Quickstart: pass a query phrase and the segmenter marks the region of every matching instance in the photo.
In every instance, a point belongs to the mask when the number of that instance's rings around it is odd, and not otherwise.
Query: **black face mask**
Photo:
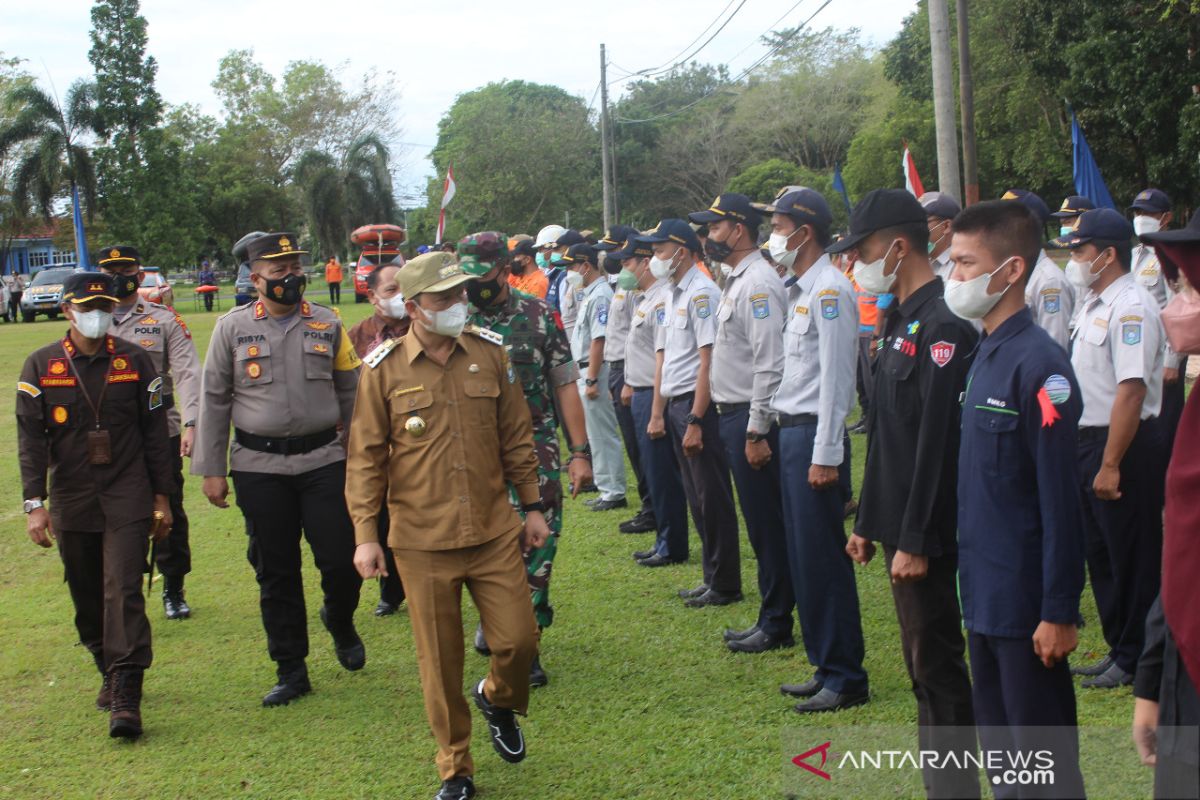
[[[138,289],[139,285],[138,275],[131,275],[113,274],[114,288],[114,295],[119,299],[123,299],[136,293]]]
[[[270,279],[262,278],[266,286],[265,297],[277,303],[288,306],[297,304],[302,297],[306,283],[306,275],[289,274],[279,279]]]
[[[501,288],[498,277],[490,280],[483,280],[477,279],[467,282],[466,290],[469,301],[477,308],[484,308],[493,304],[499,296]]]
[[[511,271],[513,275],[519,276],[525,273],[526,268],[525,261],[513,259],[511,262]]]
[[[724,263],[729,256],[733,253],[733,247],[726,241],[719,242],[710,237],[705,241],[705,254],[715,262]],[[729,238],[732,238],[734,234],[731,234]]]

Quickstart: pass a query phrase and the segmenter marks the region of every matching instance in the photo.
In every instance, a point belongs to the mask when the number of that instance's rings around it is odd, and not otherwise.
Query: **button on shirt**
[[[668,399],[694,391],[700,365],[699,348],[714,346],[717,329],[715,313],[720,291],[714,282],[693,265],[678,283],[669,282],[664,293],[666,301],[663,317],[657,330],[655,349],[664,353],[660,390],[661,395]]]
[[[609,308],[604,351],[604,360],[610,362],[624,360],[625,346],[632,320],[633,309],[636,304],[636,298],[640,295],[640,291],[636,289],[628,291],[615,286]]]
[[[1066,279],[1064,271],[1042,250],[1026,287],[1025,302],[1031,311],[1034,322],[1048,333],[1065,351],[1069,350],[1071,330],[1070,325],[1075,313],[1076,299],[1074,286]]]
[[[782,336],[786,299],[783,281],[756,249],[740,261],[728,276],[717,310],[717,333],[713,348],[711,375],[712,400],[718,403],[751,403],[747,430],[765,433],[772,425],[771,401],[782,379],[784,358]]]
[[[172,309],[160,304],[139,300],[119,320],[115,315],[109,331],[114,335],[138,345],[149,352],[159,375],[163,377],[164,398],[171,398],[166,404],[169,432],[172,437],[180,435],[181,423],[197,421],[199,411],[201,366],[191,334],[181,317]]]
[[[1016,638],[1029,638],[1042,620],[1071,625],[1078,619],[1079,600],[1084,584],[1084,547],[1077,450],[1077,426],[1082,408],[1081,394],[1065,350],[1049,346],[1049,334],[1034,324],[1030,309],[1023,309],[982,340],[969,376],[963,407],[958,490],[958,556],[963,617],[967,629],[978,634]]]
[[[655,282],[646,292],[638,292],[631,306],[632,310],[630,328],[624,352],[625,366],[625,383],[633,387],[641,389],[653,387],[656,368],[655,338],[660,321],[665,319],[667,280]]]
[[[509,500],[508,487],[511,483],[522,506],[540,500],[531,418],[524,394],[502,347],[468,332],[459,337],[444,366],[431,359],[412,331],[374,368],[364,368],[353,419],[347,467],[346,497],[358,544],[378,541],[376,517],[386,500],[391,525],[387,543],[390,548],[436,551],[476,546],[521,529],[522,522]]]
[[[1129,380],[1142,380],[1147,389],[1140,417],[1144,420],[1158,415],[1161,407],[1165,335],[1154,299],[1128,273],[1117,279],[1098,295],[1089,291],[1083,301],[1073,341],[1071,361],[1080,384],[1083,398],[1083,410],[1080,427],[1108,427],[1119,383]]]
[[[862,536],[914,555],[940,556],[956,549],[957,507],[956,489],[960,425],[960,398],[978,337],[971,325],[950,312],[943,299],[943,283],[937,278],[921,287],[889,313],[874,369],[872,401],[868,413],[868,442],[860,508],[855,530]]]
[[[844,422],[853,404],[858,354],[858,323],[856,298],[852,284],[831,262],[826,254],[801,275],[788,281],[786,319],[783,335],[785,360],[782,381],[772,403],[773,411],[790,415],[811,414],[818,418],[812,462],[824,466],[839,466],[843,459]]]
[[[609,319],[610,307],[613,295],[611,288],[604,279],[595,279],[592,284],[579,292],[581,298],[578,307],[578,314],[571,338],[572,356],[581,365],[588,364],[591,343],[596,339],[605,338]]]
[[[353,411],[360,362],[337,314],[323,306],[302,300],[293,316],[282,321],[271,318],[260,301],[233,309],[217,320],[204,364],[201,406],[192,474],[210,476],[226,475],[228,463],[233,470],[292,475],[300,474],[346,458],[341,437],[306,454],[287,455],[254,451],[234,442],[229,451],[230,426],[264,437],[297,437],[326,431],[341,422],[348,425]]]
[[[1159,260],[1152,247],[1139,244],[1132,249],[1131,272],[1135,279],[1154,299],[1161,311],[1176,294],[1163,274]],[[1164,367],[1178,369],[1183,360],[1182,356],[1173,352],[1167,342],[1164,360]]]

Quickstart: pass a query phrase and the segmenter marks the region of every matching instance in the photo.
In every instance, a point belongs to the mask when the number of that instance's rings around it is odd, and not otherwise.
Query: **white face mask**
[[[651,258],[649,266],[652,275],[659,280],[670,277],[674,271],[674,265],[675,259],[680,251],[677,249],[670,259],[661,259],[657,255]]]
[[[788,250],[788,240],[792,234],[771,233],[768,242],[768,248],[772,258],[775,262],[786,269],[792,269],[799,250],[807,243],[807,239],[795,248]]]
[[[429,318],[429,322],[421,321],[425,328],[433,333],[444,336],[454,338],[461,334],[465,326],[468,316],[468,309],[465,303],[459,302],[446,309],[439,311],[433,311],[423,310],[424,314]]]
[[[393,319],[403,319],[407,318],[407,311],[405,307],[405,301],[402,294],[398,293],[389,298],[379,298],[378,303],[378,308],[383,315]]]
[[[1148,215],[1140,214],[1133,218],[1133,225],[1136,235],[1140,237],[1151,233],[1155,233],[1161,230],[1161,223],[1159,219]]]
[[[855,280],[861,288],[872,294],[883,294],[889,292],[897,277],[899,266],[899,261],[889,276],[884,274],[886,259],[896,244],[894,240],[882,258],[869,263],[856,262],[854,269]]]
[[[1068,280],[1074,285],[1083,289],[1089,288],[1099,278],[1099,272],[1093,272],[1094,264],[1104,255],[1102,253],[1090,262],[1085,263],[1072,258],[1066,266],[1065,273]]]
[[[583,286],[584,276],[579,271],[570,271],[566,273],[565,280],[572,289],[578,289]]]
[[[113,317],[112,312],[99,310],[83,311],[75,310],[74,315],[74,323],[80,334],[89,339],[98,339],[104,336],[109,330]]]
[[[951,312],[965,320],[981,320],[992,310],[1012,284],[1007,284],[1001,292],[994,294],[988,293],[988,287],[992,277],[1007,265],[1012,258],[1006,260],[994,271],[965,281],[953,279],[947,281],[944,293],[944,299]]]

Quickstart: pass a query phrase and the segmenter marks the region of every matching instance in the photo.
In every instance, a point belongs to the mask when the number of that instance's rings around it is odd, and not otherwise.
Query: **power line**
[[[655,74],[672,69],[679,65],[681,56],[685,53],[703,37],[725,14],[737,0],[730,0],[727,4],[699,35],[675,55],[656,67],[647,68],[637,72],[632,72],[625,70],[628,74],[614,81],[611,85],[636,77],[642,77],[648,74]],[[663,70],[667,64],[673,65]]]
[[[695,106],[715,93],[719,87],[715,87],[693,101],[674,111],[639,119],[629,119],[621,117],[614,117],[615,121],[622,124],[638,124],[656,121],[677,115]],[[738,75],[730,82],[735,84],[739,82],[764,63],[791,41],[791,36],[781,41]],[[825,0],[805,21],[798,26],[795,32],[797,33],[804,28],[825,8],[833,1]]]
[[[742,0],[739,4],[720,26],[703,44],[690,54],[680,59],[670,67],[656,71],[643,74],[643,77],[650,77],[670,71],[680,66],[693,59],[720,33],[737,14],[748,0]]]

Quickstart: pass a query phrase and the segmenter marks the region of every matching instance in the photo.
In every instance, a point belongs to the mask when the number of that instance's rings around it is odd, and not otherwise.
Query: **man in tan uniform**
[[[376,522],[385,498],[391,522],[388,541],[406,589],[428,718],[439,746],[437,763],[443,782],[437,800],[463,800],[474,796],[473,763],[469,751],[471,720],[462,691],[464,648],[460,590],[465,583],[478,608],[492,660],[489,675],[474,686],[474,700],[486,719],[494,748],[503,759],[513,764],[525,758],[525,742],[513,715],[527,712],[530,664],[536,655],[538,635],[521,551],[543,546],[549,535],[540,496],[530,414],[522,390],[499,335],[478,327],[464,328],[468,313],[462,285],[470,279],[448,253],[428,253],[403,266],[397,280],[413,325],[404,337],[387,340],[366,357],[353,419],[347,468],[346,495],[358,541],[354,561],[363,579],[386,573]],[[524,525],[509,501],[507,485],[513,485],[525,517]]]
[[[347,671],[362,669],[366,652],[352,622],[362,584],[353,564],[354,536],[344,499],[345,471],[344,430],[352,414],[360,362],[337,315],[328,308],[302,300],[305,279],[294,233],[270,233],[251,241],[246,248],[259,301],[233,309],[217,321],[205,360],[197,445],[191,473],[204,476],[203,493],[214,506],[228,507],[228,465],[249,538],[248,559],[255,569],[269,654],[277,665],[278,682],[263,699],[263,706],[281,706],[311,691],[305,661],[308,654],[307,619],[301,575],[300,532],[309,542],[321,579],[324,601],[319,617],[332,636],[337,660]],[[231,422],[235,433],[232,449],[228,441]]]
[[[142,299],[137,293],[143,274],[140,253],[129,245],[116,245],[102,250],[98,263],[100,271],[113,277],[117,300],[110,329],[111,334],[138,345],[148,351],[163,382],[163,393],[173,451],[175,490],[169,497],[174,525],[169,536],[157,544],[154,550],[156,566],[163,577],[163,601],[165,616],[171,620],[189,618],[191,610],[183,597],[184,576],[191,571],[188,518],[183,505],[183,457],[191,457],[199,406],[200,362],[190,331],[174,309]]]

